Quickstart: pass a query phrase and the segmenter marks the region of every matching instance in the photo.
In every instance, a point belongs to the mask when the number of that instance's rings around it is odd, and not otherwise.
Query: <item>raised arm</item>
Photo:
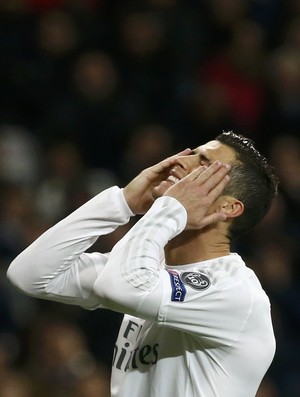
[[[132,213],[127,205],[121,190],[117,187],[112,187],[99,194],[43,234],[14,260],[8,269],[7,276],[14,285],[24,293],[40,298],[54,300],[65,303],[75,304],[89,308],[100,306],[99,297],[95,297],[93,290],[94,282],[107,260],[107,255],[98,253],[88,254],[83,253],[102,235],[109,234],[120,225],[127,223]]]
[[[107,307],[118,311],[135,315],[143,318],[155,320],[157,318],[163,293],[164,280],[169,277],[165,269],[161,267],[161,262],[164,246],[173,238],[179,234],[185,229],[199,229],[226,219],[224,214],[215,212],[210,214],[206,214],[211,205],[220,195],[228,182],[227,174],[229,169],[217,161],[208,168],[200,167],[166,191],[163,197],[158,198],[143,218],[120,240],[111,253],[106,266],[99,275],[94,286],[95,293],[101,298]]]
[[[99,236],[110,233],[120,225],[128,222],[130,216],[139,213],[144,213],[152,204],[154,200],[152,193],[153,188],[163,179],[175,162],[175,155],[143,171],[122,190],[117,187],[110,188],[95,197],[66,218],[47,231],[17,257],[11,264],[6,274],[13,284],[23,292],[35,297],[84,306],[88,308],[94,308],[101,304],[99,297],[94,294],[93,287],[95,280],[101,272],[107,260],[108,254],[95,253],[91,254],[84,253],[96,241]],[[186,154],[190,150],[185,150],[177,155]]]

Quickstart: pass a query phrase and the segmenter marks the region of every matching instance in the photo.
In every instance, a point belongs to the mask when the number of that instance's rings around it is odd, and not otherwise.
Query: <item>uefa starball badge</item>
[[[211,283],[208,277],[202,273],[198,272],[185,272],[180,275],[181,281],[186,285],[187,285],[196,290],[204,290],[208,288],[211,284]]]

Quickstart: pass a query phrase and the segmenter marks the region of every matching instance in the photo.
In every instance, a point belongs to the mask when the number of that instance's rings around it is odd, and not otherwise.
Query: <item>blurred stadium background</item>
[[[108,397],[111,358],[120,316],[106,311],[87,312],[79,308],[35,300],[20,294],[9,285],[5,275],[9,262],[42,232],[98,192],[113,184],[123,185],[145,167],[180,149],[197,145],[212,139],[223,130],[232,129],[253,139],[275,166],[281,182],[279,195],[267,217],[259,227],[236,242],[236,247],[258,275],[271,300],[277,344],[276,357],[261,386],[257,397],[300,397],[300,244],[300,0],[0,0],[0,75],[1,87],[0,130],[0,397]],[[97,243],[95,249],[106,251],[126,232],[126,226]]]

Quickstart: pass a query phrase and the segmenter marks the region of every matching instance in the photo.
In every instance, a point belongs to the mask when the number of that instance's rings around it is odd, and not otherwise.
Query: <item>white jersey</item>
[[[125,313],[113,354],[113,364],[111,386],[111,397],[254,397],[261,381],[274,356],[275,343],[270,313],[270,303],[253,271],[246,267],[240,256],[234,254],[193,264],[169,267],[164,264],[163,249],[167,242],[181,232],[185,227],[187,215],[183,206],[172,197],[159,197],[148,212],[116,245],[110,254],[84,253],[100,235],[109,233],[118,226],[127,222],[132,215],[119,188],[113,187],[101,193],[45,233],[14,260],[8,271],[8,276],[15,285],[25,292],[33,296],[81,306],[90,309],[103,307]]]

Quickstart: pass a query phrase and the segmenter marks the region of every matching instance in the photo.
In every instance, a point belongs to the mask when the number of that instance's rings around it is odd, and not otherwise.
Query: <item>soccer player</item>
[[[188,149],[143,171],[123,189],[115,186],[105,190],[47,231],[16,258],[8,268],[8,277],[17,288],[31,296],[81,306],[87,309],[107,308],[125,314],[113,354],[113,366],[111,384],[111,396],[118,397],[253,397],[274,356],[275,344],[270,312],[270,302],[253,271],[246,266],[241,257],[230,249],[232,239],[256,225],[267,212],[277,191],[277,180],[266,160],[255,148],[251,140],[227,131],[213,140],[192,150]],[[145,214],[114,247],[111,253],[85,253],[98,237],[111,232],[136,214]]]

